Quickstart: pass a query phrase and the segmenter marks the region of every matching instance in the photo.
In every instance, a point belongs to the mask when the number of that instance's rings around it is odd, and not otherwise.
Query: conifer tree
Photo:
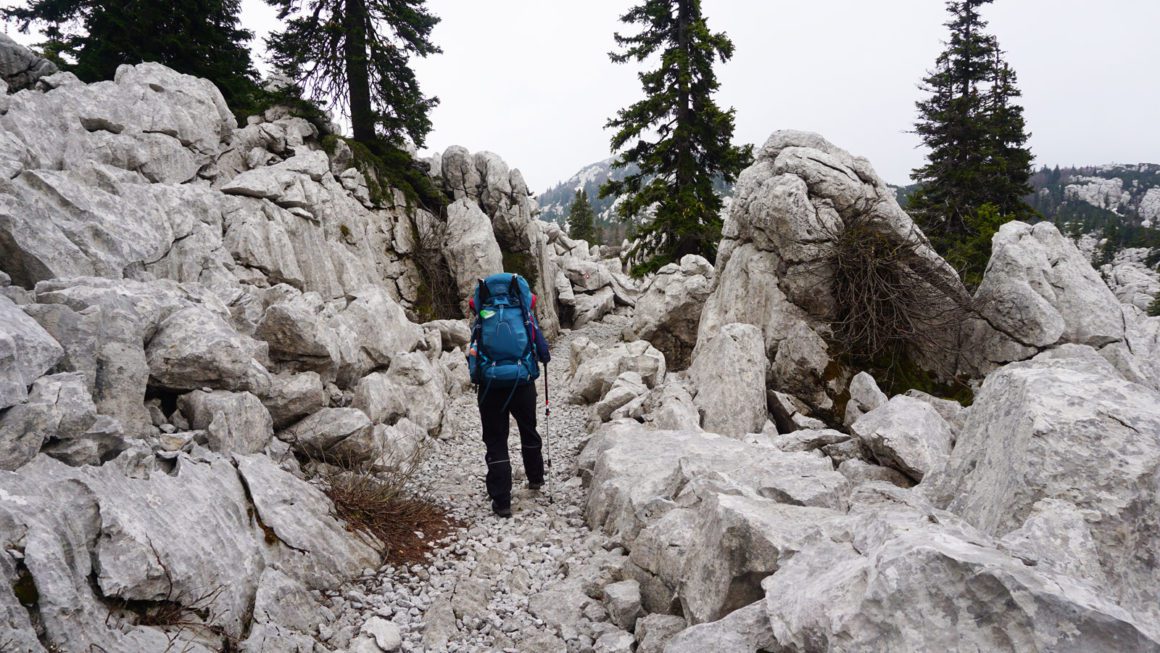
[[[980,14],[980,8],[993,0],[952,0],[948,2],[950,40],[923,83],[929,97],[917,103],[919,118],[914,129],[928,148],[927,163],[912,173],[920,188],[909,198],[908,209],[934,245],[960,272],[969,285],[979,281],[990,255],[990,237],[999,224],[1014,219],[1029,219],[1036,214],[1023,198],[1030,193],[1031,154],[1026,145],[1028,139],[1014,71],[1004,61],[996,38],[984,32],[987,24]]]
[[[658,61],[657,67],[639,74],[645,98],[618,112],[605,126],[617,130],[611,141],[612,151],[620,151],[614,165],[621,168],[636,164],[640,170],[619,181],[611,180],[601,187],[600,197],[619,196],[617,216],[634,225],[635,244],[627,254],[635,274],[646,274],[687,254],[698,254],[714,260],[722,222],[720,216],[722,201],[713,188],[715,177],[731,183],[752,158],[752,146],[733,146],[734,110],[721,110],[711,97],[720,88],[712,66],[718,61],[729,61],[735,48],[725,33],[713,33],[708,28],[699,0],[643,0],[620,18],[627,25],[640,25],[641,32],[629,35],[614,34],[621,52],[609,54],[614,63]]]
[[[91,82],[113,78],[118,65],[157,62],[184,73],[208,79],[218,86],[226,100],[235,111],[244,111],[254,100],[257,84],[247,44],[253,34],[239,26],[240,0],[180,0],[165,3],[146,0],[28,0],[25,4],[3,10],[4,19],[15,21],[21,30],[27,31],[31,25],[41,26],[48,40],[46,46],[56,61],[85,81]]]
[[[428,112],[439,103],[437,98],[424,96],[409,63],[411,56],[425,57],[442,51],[429,38],[439,19],[427,10],[425,0],[268,0],[269,4],[278,8],[280,18],[288,21],[284,30],[271,36],[268,40],[274,63],[303,86],[314,100],[333,100],[350,116],[354,140],[367,144],[375,142],[380,136],[399,146],[407,136],[420,148],[432,127]]]
[[[570,206],[568,218],[569,238],[584,240],[592,244],[597,244],[598,237],[594,212],[588,199],[586,191],[582,189],[576,192],[574,199]]]

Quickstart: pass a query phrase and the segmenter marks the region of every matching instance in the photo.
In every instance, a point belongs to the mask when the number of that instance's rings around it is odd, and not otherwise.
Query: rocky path
[[[321,633],[328,648],[373,653],[382,649],[357,635],[364,622],[376,616],[392,623],[400,630],[402,651],[564,651],[567,645],[538,615],[551,606],[536,607],[536,596],[604,553],[604,539],[587,528],[583,518],[584,491],[576,474],[576,458],[586,439],[588,408],[564,403],[570,342],[580,334],[599,342],[615,342],[621,329],[614,325],[594,324],[561,336],[552,343],[554,362],[548,366],[553,411],[551,416],[552,502],[546,490],[529,491],[519,457],[519,437],[513,421],[509,443],[513,464],[513,519],[494,517],[484,487],[484,448],[474,394],[457,396],[448,412],[447,438],[436,443],[427,456],[418,481],[426,493],[449,508],[450,514],[466,526],[449,536],[427,564],[382,568],[379,573],[331,597],[330,603],[337,619]],[[574,632],[568,650],[591,648],[592,636]],[[542,378],[537,384],[540,406],[538,421],[542,437],[545,433]],[[593,621],[606,621],[605,615],[592,614]]]

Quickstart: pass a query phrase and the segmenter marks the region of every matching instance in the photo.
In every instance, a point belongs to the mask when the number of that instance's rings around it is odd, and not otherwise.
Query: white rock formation
[[[714,270],[711,264],[700,256],[688,255],[677,264],[669,264],[660,269],[644,289],[636,303],[633,319],[633,329],[637,336],[651,343],[665,354],[668,362],[673,369],[683,369],[687,364],[697,340],[697,330],[704,304],[712,288]]]

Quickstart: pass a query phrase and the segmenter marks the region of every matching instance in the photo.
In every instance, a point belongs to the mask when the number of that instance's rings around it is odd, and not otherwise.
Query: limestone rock
[[[1156,567],[1143,561],[1160,553],[1160,535],[1151,521],[1138,519],[1138,511],[1154,503],[1160,454],[1160,395],[1140,385],[1122,380],[1108,364],[1101,367],[1090,349],[1077,347],[1044,353],[1030,361],[1009,364],[989,375],[975,399],[943,475],[934,480],[933,496],[983,531],[1001,537],[1024,526],[1040,501],[1055,499],[1073,504],[1091,525],[1101,568],[1108,579],[1107,587],[1119,605],[1141,614],[1155,614],[1150,588],[1158,582]]]
[[[664,266],[650,282],[635,305],[633,329],[640,338],[648,341],[664,353],[673,369],[682,369],[687,366],[697,339],[697,331],[705,301],[711,291],[714,275],[713,266],[706,260],[693,254],[683,257],[681,262]]]
[[[13,40],[4,33],[0,38],[0,78],[12,92],[31,87],[38,79],[57,73],[57,66],[50,61],[36,55],[28,49]]]
[[[572,316],[572,328],[579,328],[590,322],[598,321],[613,311],[615,307],[615,294],[611,287],[606,286],[590,294],[575,294]]]
[[[601,421],[607,421],[613,413],[635,399],[641,396],[649,390],[638,373],[631,371],[627,371],[618,376],[603,399],[595,405],[596,414]]]
[[[452,276],[456,282],[462,307],[466,307],[467,300],[474,292],[479,279],[504,271],[502,254],[489,218],[476,204],[462,198],[448,206],[446,232],[443,248]]]
[[[664,381],[667,369],[664,355],[646,342],[639,341],[630,343],[622,343],[603,350],[593,349],[583,355],[578,354],[573,357],[574,365],[571,377],[572,401],[576,403],[593,403],[603,398],[617,378],[624,372],[636,372],[648,387],[652,388]]]
[[[604,604],[612,623],[625,630],[632,631],[639,617],[643,616],[639,583],[634,580],[626,580],[606,585],[603,590],[604,596]]]
[[[637,653],[663,653],[665,646],[672,637],[686,628],[686,623],[683,618],[671,615],[659,614],[650,614],[638,620],[636,626],[635,633],[637,637]]]
[[[21,402],[27,397],[28,387],[39,377],[51,369],[64,356],[64,348],[37,323],[7,297],[0,296],[0,410]]]
[[[696,391],[694,399],[702,415],[702,428],[734,437],[761,430],[767,416],[766,399],[764,387],[766,363],[760,330],[750,324],[729,324],[721,328],[718,333],[703,346],[689,371],[690,382]]]
[[[439,332],[443,351],[449,352],[457,348],[465,348],[470,340],[471,334],[470,325],[464,320],[436,320],[423,324],[423,328],[434,328]]]
[[[273,376],[271,380],[271,389],[267,397],[263,398],[262,403],[268,409],[275,429],[284,429],[299,419],[315,412],[324,406],[327,400],[321,377],[317,372],[304,372],[298,374]]]
[[[352,408],[323,408],[278,434],[279,438],[291,444],[294,449],[304,455],[321,460],[340,460],[347,463],[357,463],[375,459],[382,453],[375,450],[372,435],[373,427],[371,422],[362,411]]]
[[[882,464],[902,472],[916,481],[921,481],[928,472],[945,464],[954,443],[954,435],[949,426],[930,404],[900,394],[882,406],[865,414],[852,424],[851,429]]]
[[[235,456],[238,471],[252,499],[261,523],[268,528],[282,545],[274,552],[283,571],[312,589],[325,589],[355,577],[365,569],[377,566],[380,555],[363,540],[352,535],[332,516],[333,506],[320,490],[282,470],[265,456]]]
[[[966,325],[964,349],[968,371],[981,376],[1005,362],[1030,358],[1043,349],[1067,343],[1100,347],[1123,340],[1126,336],[1119,302],[1077,248],[1050,223],[1029,224],[1011,221],[1004,225],[994,239],[992,259],[973,301],[979,316]]]
[[[65,373],[42,377],[34,383],[26,402],[16,405],[0,415],[0,469],[13,470],[32,460],[44,446],[55,447],[78,440],[86,440],[97,419],[96,409],[85,386],[83,376],[78,373]],[[119,442],[92,442],[92,457],[64,456],[76,464],[99,463],[99,456],[113,449]]]
[[[239,334],[219,316],[202,307],[194,306],[175,312],[160,323],[157,333],[148,344],[146,353],[151,379],[159,386],[175,390],[191,390],[207,386],[230,390],[250,390],[264,395],[269,389],[269,373],[253,359],[257,351],[257,343]]]
[[[846,426],[853,424],[859,417],[885,404],[890,399],[878,387],[876,382],[872,376],[865,372],[860,372],[852,378],[849,388],[850,397],[847,404],[843,421]]]
[[[273,436],[273,423],[270,413],[258,398],[248,392],[235,393],[226,391],[203,392],[199,390],[181,396],[178,401],[178,408],[186,418],[191,428],[205,431],[209,448],[223,454],[249,454],[261,452]]]

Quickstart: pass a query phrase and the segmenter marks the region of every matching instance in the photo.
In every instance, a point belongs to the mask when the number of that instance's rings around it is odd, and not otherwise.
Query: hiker
[[[549,348],[534,313],[536,298],[525,279],[516,274],[500,273],[479,281],[474,297],[469,300],[469,306],[475,319],[467,355],[472,382],[476,384],[487,468],[486,486],[494,514],[503,517],[511,517],[512,474],[508,448],[509,416],[515,418],[520,433],[521,453],[529,489],[538,490],[543,486],[545,472],[541,438],[536,429],[536,396],[535,382],[540,373],[538,362],[547,364],[550,359]]]

